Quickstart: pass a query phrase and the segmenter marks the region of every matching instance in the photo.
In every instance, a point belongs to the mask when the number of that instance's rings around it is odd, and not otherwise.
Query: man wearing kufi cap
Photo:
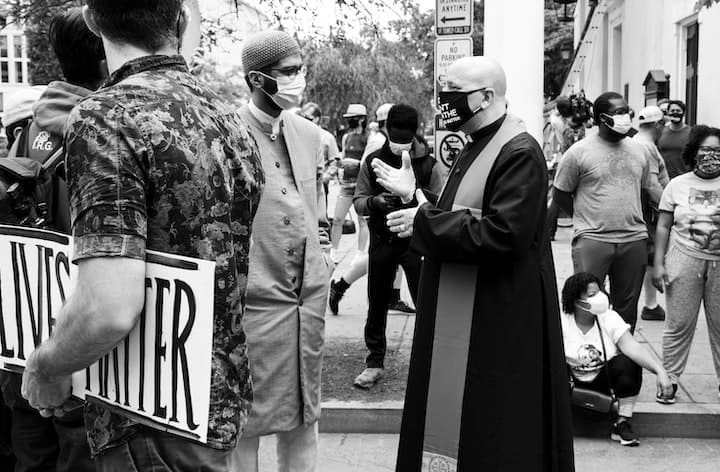
[[[333,267],[322,248],[329,243],[326,231],[320,229],[319,220],[326,220],[320,201],[324,199],[320,169],[324,161],[320,127],[290,111],[301,103],[305,85],[305,71],[297,42],[286,33],[279,31],[264,31],[247,39],[242,50],[242,59],[245,77],[251,91],[251,102],[238,111],[256,139],[266,176],[266,185],[254,222],[246,307],[243,325],[246,331],[254,390],[254,401],[247,427],[235,452],[236,470],[247,471],[257,470],[257,454],[260,435],[277,434],[278,471],[312,471],[316,467],[317,421],[320,415],[320,378],[324,331],[324,316],[329,280]]]
[[[665,115],[658,106],[649,106],[642,109],[638,116],[639,132],[633,139],[645,145],[648,151],[646,155],[648,160],[651,183],[656,192],[661,192],[669,182],[669,175],[662,155],[657,147],[657,143],[660,138],[665,127]],[[655,249],[654,239],[658,214],[658,208],[650,204],[650,198],[643,198],[643,215],[648,228],[647,246],[648,250],[648,264],[643,285],[645,297],[645,302],[641,314],[641,319],[661,321],[665,319],[665,310],[657,303],[657,292],[652,283],[652,272]]]

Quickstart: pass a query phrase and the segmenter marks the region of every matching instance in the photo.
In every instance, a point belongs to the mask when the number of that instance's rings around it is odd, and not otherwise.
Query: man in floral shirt
[[[215,261],[214,326],[211,393],[207,446],[142,426],[89,400],[85,415],[88,437],[98,470],[229,470],[231,449],[235,446],[247,420],[252,398],[245,334],[241,326],[248,271],[248,257],[252,224],[265,180],[254,141],[243,122],[228,105],[191,76],[182,57],[176,55],[187,18],[181,0],[149,0],[125,3],[121,10],[111,0],[88,0],[84,14],[89,27],[103,38],[111,75],[102,88],[78,104],[69,118],[66,131],[67,167],[73,224],[74,260],[78,265],[78,286],[63,308],[52,337],[29,356],[23,382],[23,395],[44,415],[60,414],[70,393],[69,375],[88,366],[111,349],[133,329],[143,308],[145,296],[145,249]]]

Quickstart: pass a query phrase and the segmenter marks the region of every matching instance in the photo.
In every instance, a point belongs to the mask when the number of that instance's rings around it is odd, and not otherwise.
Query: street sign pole
[[[434,45],[434,86],[433,107],[438,111],[438,99],[440,91],[444,85],[448,67],[458,59],[473,55],[473,43],[470,35],[473,30],[473,0],[436,0],[435,30],[436,38]],[[435,116],[434,153],[436,161],[442,164],[448,170],[466,143],[466,136],[461,132],[452,132],[444,128],[440,113]]]

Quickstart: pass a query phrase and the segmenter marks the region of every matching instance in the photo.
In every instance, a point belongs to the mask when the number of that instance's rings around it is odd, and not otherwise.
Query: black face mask
[[[485,90],[485,87],[470,91],[443,91],[439,92],[439,106],[444,126],[451,131],[457,131],[481,109],[471,110],[469,107],[467,98],[472,93]]]
[[[682,122],[684,115],[683,113],[671,113],[669,114],[668,115],[669,119],[674,122]]]

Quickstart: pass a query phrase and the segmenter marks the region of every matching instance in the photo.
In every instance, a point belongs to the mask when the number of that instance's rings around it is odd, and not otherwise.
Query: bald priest
[[[447,82],[440,96],[440,106],[447,129],[464,131],[471,139],[454,163],[443,191],[436,200],[416,189],[408,158],[399,170],[378,161],[372,162],[380,183],[407,202],[416,197],[419,206],[388,214],[388,227],[402,237],[412,237],[410,246],[424,257],[419,293],[415,332],[401,432],[397,468],[399,472],[437,471],[484,472],[569,472],[574,470],[569,390],[562,343],[556,281],[546,222],[547,169],[541,150],[519,119],[506,114],[506,77],[499,63],[483,56],[459,59],[448,69]]]

